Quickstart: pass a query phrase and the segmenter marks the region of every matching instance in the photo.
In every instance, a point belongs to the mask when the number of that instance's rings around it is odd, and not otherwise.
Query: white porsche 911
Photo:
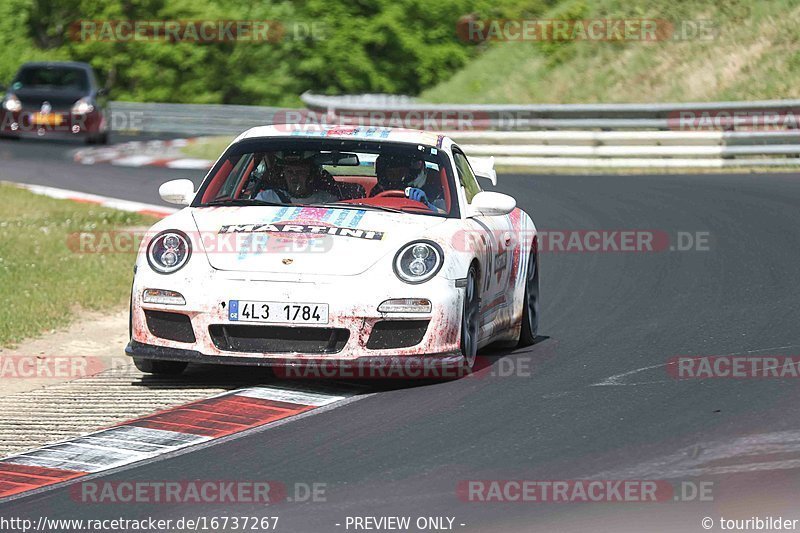
[[[179,374],[189,362],[274,366],[282,368],[306,364],[368,365],[423,361],[428,369],[447,364],[471,369],[479,349],[491,343],[530,345],[537,334],[540,297],[535,225],[510,196],[482,190],[477,178],[497,181],[492,159],[470,159],[446,136],[420,131],[388,128],[278,125],[254,128],[240,135],[224,152],[196,191],[189,179],[164,182],[159,191],[165,201],[189,206],[155,224],[142,244],[136,265],[131,299],[130,340],[126,350],[141,371],[159,374]]]

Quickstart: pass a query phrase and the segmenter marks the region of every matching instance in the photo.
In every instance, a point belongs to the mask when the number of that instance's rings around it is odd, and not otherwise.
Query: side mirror
[[[109,89],[104,87],[105,88],[99,88],[96,93],[97,96],[99,97],[103,97],[108,96],[109,92]]]
[[[169,203],[186,206],[190,204],[195,194],[193,181],[186,179],[178,179],[165,182],[159,188],[159,194],[162,199]]]
[[[488,191],[482,191],[474,196],[470,205],[470,216],[499,216],[506,215],[512,212],[516,206],[516,200],[512,197],[508,195],[500,193]]]

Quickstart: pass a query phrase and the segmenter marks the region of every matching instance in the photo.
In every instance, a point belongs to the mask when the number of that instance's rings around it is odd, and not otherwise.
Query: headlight
[[[183,232],[176,230],[167,230],[156,235],[150,242],[147,249],[147,260],[152,269],[163,274],[169,274],[177,271],[185,265],[191,255],[191,244],[189,239]]]
[[[402,281],[413,284],[422,283],[432,278],[443,265],[443,251],[439,245],[430,241],[415,241],[408,244],[399,251],[394,259],[394,270],[396,274]]]
[[[84,97],[75,102],[71,110],[71,114],[86,114],[90,113],[95,109],[89,97]]]
[[[22,110],[22,105],[20,101],[14,94],[9,94],[3,102],[3,108],[8,111],[13,112],[18,112]]]

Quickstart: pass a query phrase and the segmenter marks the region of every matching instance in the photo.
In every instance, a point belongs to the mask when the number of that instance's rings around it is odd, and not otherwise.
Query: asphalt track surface
[[[739,379],[675,380],[663,366],[675,355],[800,354],[799,230],[800,178],[797,174],[698,175],[648,176],[501,176],[497,190],[514,195],[541,230],[593,230],[652,229],[668,232],[709,232],[708,251],[541,253],[542,308],[541,341],[529,349],[491,352],[483,375],[446,382],[368,384],[373,393],[344,406],[187,453],[107,474],[103,480],[275,480],[326,484],[325,502],[286,503],[266,508],[261,505],[86,505],[75,502],[68,488],[59,488],[0,505],[0,516],[67,518],[178,518],[191,515],[280,516],[278,531],[345,531],[346,516],[454,516],[456,531],[702,531],[701,518],[746,518],[771,515],[799,519],[800,476],[793,461],[800,458],[800,423],[797,379]],[[714,481],[713,502],[617,503],[473,503],[461,501],[455,492],[460,480],[476,479],[572,480],[585,478]],[[0,145],[0,178],[156,203],[158,183],[176,177],[200,178],[197,172],[74,165],[68,155],[74,144],[3,141]],[[533,368],[529,375],[500,377],[501,368]]]

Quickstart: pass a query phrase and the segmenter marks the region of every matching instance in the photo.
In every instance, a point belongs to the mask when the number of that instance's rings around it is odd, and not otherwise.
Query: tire
[[[134,363],[137,369],[143,372],[156,375],[168,375],[172,376],[181,374],[188,365],[186,362],[145,359],[134,357]]]
[[[539,274],[538,255],[532,250],[530,256],[526,273],[526,281],[525,292],[523,302],[522,324],[518,346],[521,347],[529,346],[534,343],[538,333],[539,309]]]
[[[464,304],[462,312],[461,339],[461,352],[464,358],[464,365],[470,369],[474,366],[477,355],[479,324],[479,317],[480,301],[478,293],[478,287],[477,270],[475,266],[471,264],[467,277],[467,284],[465,289]]]

